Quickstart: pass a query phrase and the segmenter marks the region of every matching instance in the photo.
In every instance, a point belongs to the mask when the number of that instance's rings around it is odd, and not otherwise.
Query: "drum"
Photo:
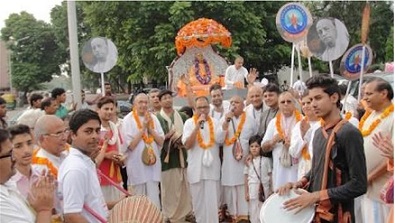
[[[292,198],[300,196],[293,191],[292,189],[288,195],[280,196],[276,193],[269,197],[262,206],[260,213],[260,219],[261,223],[309,223],[313,220],[315,212],[315,206],[308,207],[304,209],[297,214],[295,214],[296,210],[288,211],[283,208],[283,203]]]
[[[164,221],[163,216],[161,212],[157,206],[153,203],[145,196],[139,195],[135,195],[137,196],[132,196],[124,199],[115,205],[113,209],[110,212],[109,223],[163,223]]]

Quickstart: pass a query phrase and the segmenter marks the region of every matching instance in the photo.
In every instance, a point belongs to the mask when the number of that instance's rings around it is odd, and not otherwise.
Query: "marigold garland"
[[[307,144],[302,148],[301,155],[302,156],[304,160],[310,160],[311,158],[310,154],[309,153]],[[304,120],[308,122],[309,120],[307,116],[306,117],[305,115]]]
[[[204,69],[205,67],[205,72],[206,76],[204,78],[201,74],[200,76],[200,71],[199,60],[197,59],[196,58],[194,63],[195,72],[195,76],[196,78],[201,84],[206,85],[210,83],[211,79],[211,73],[209,65],[206,59],[203,59]]]
[[[280,138],[284,140],[285,138],[284,132],[283,132],[281,124],[281,112],[279,112],[278,114],[277,112],[276,119],[276,129],[279,134]],[[294,113],[296,121],[297,122],[299,122],[302,118],[302,117],[299,111],[297,110],[295,110]]]
[[[209,116],[206,120],[209,126],[209,128],[210,140],[208,144],[205,144],[202,137],[200,130],[199,128],[197,135],[197,139],[199,146],[203,149],[207,149],[213,146],[215,142],[214,126],[213,123],[212,119]],[[195,125],[197,125],[198,116],[196,114],[193,118]]]
[[[362,134],[363,137],[370,135],[373,131],[381,122],[381,120],[382,120],[389,116],[394,110],[394,106],[391,102],[391,106],[390,104],[377,119],[372,122],[368,129],[363,129],[366,119],[372,114],[372,110],[366,111],[359,124],[359,129]]]
[[[150,144],[154,141],[154,137],[152,135],[148,135],[144,132],[142,135],[143,142],[144,141],[146,144]],[[142,125],[140,121],[139,117],[135,109],[133,112],[133,116],[136,122],[138,129],[140,130],[142,129]],[[153,129],[154,129],[154,125],[152,119],[150,119],[150,121],[148,123],[148,128]]]
[[[182,55],[185,52],[186,48],[196,47],[199,48],[203,48],[212,44],[219,44],[228,49],[231,45],[232,41],[231,33],[222,25],[214,20],[205,18],[201,18],[193,21],[185,25],[179,30],[175,39],[175,44],[178,55]]]
[[[234,144],[235,143],[237,139],[240,135],[246,119],[246,114],[247,113],[243,112],[240,117],[241,119],[238,125],[237,129],[232,138],[229,139],[228,137],[228,133],[226,134],[225,141],[225,145],[229,146]]]

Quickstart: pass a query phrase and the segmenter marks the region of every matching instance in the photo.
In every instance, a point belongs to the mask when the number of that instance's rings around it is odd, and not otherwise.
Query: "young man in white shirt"
[[[31,185],[29,194],[26,200],[17,190],[16,183],[10,179],[15,173],[15,161],[13,157],[13,145],[10,139],[10,136],[7,130],[0,129],[0,211],[0,216],[1,222],[15,222],[38,223],[50,223],[52,214],[53,203],[53,199],[55,188],[54,179],[50,176],[40,176],[37,182]]]
[[[63,210],[65,222],[98,222],[107,221],[108,215],[108,209],[102,193],[96,169],[96,165],[93,161],[91,157],[98,149],[100,134],[100,128],[101,122],[97,113],[88,109],[82,109],[75,112],[72,116],[69,122],[73,143],[69,154],[62,163],[59,169],[58,181],[61,193],[63,197]]]

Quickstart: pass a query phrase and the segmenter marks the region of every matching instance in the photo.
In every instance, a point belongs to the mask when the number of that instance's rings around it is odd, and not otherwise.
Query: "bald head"
[[[50,130],[59,126],[64,128],[65,125],[64,124],[63,120],[58,117],[54,115],[42,115],[37,121],[35,125],[34,131],[36,139],[38,140],[42,135],[44,135],[52,133]]]
[[[253,86],[248,89],[248,94],[253,93],[263,94],[263,89],[261,87],[257,86],[253,85],[255,86]]]
[[[141,116],[145,114],[148,110],[148,96],[146,94],[142,93],[138,94],[134,100],[133,106],[134,104],[134,109],[136,109],[137,113]]]
[[[67,129],[65,123],[61,119],[56,116],[52,115],[45,115],[40,117],[37,122],[35,126],[35,131],[36,139],[38,143],[43,149],[49,153],[58,157],[60,156],[62,151],[64,151],[68,135]]]
[[[248,89],[248,97],[251,103],[254,107],[254,108],[258,109],[262,107],[263,103],[263,89],[257,86],[253,86]]]
[[[231,106],[232,106],[232,110],[235,116],[238,116],[243,112],[244,108],[244,99],[241,97],[237,95],[233,96],[230,100]]]
[[[134,100],[134,104],[137,104],[139,101],[147,99],[145,100],[148,100],[148,96],[144,93],[140,93],[138,94],[137,95]]]

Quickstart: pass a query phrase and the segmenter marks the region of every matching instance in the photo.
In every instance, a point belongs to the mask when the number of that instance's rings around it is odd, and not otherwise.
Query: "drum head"
[[[313,220],[315,212],[314,206],[309,207],[304,209],[297,214],[295,214],[296,210],[288,211],[283,208],[283,203],[292,198],[300,196],[293,191],[295,190],[291,190],[291,191],[288,195],[280,196],[276,193],[269,197],[262,206],[260,213],[260,217],[261,223],[309,223]]]

